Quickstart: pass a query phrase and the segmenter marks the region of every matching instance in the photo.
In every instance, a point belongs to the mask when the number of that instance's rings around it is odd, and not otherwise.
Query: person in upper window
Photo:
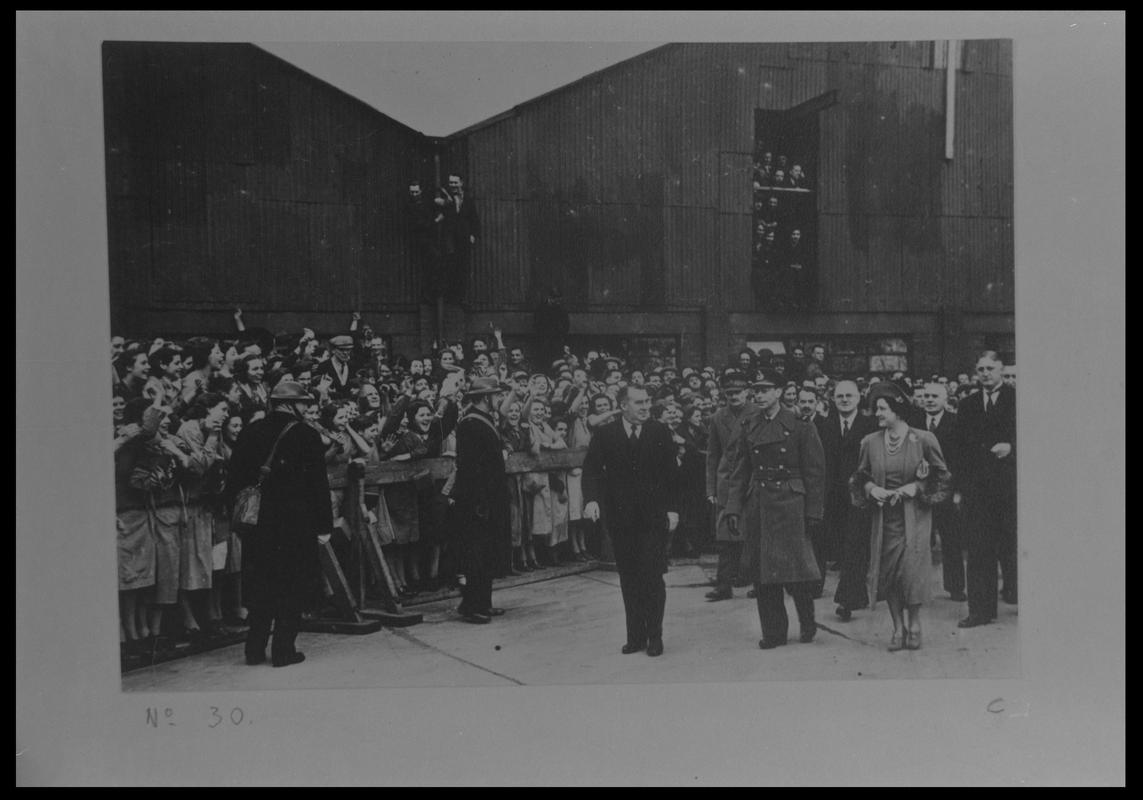
[[[801,164],[794,164],[791,168],[789,175],[787,177],[787,186],[790,188],[796,188],[800,189],[809,188],[808,183],[808,177],[804,174]]]

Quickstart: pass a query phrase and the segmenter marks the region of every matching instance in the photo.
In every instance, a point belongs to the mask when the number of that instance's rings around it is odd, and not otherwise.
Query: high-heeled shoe
[[[888,649],[891,652],[901,651],[905,646],[904,641],[905,637],[903,632],[894,631],[889,642]]]
[[[917,650],[921,649],[922,643],[922,634],[920,630],[915,631],[907,630],[905,633],[904,645],[906,649],[913,650]]]

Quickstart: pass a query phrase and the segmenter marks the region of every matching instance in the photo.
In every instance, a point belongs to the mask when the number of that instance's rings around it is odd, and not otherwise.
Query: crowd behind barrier
[[[682,477],[681,520],[669,547],[673,556],[692,556],[714,544],[714,517],[704,481],[710,417],[724,404],[719,381],[730,370],[772,369],[786,380],[781,403],[805,420],[829,418],[837,379],[827,375],[825,345],[793,348],[789,356],[745,349],[724,365],[680,367],[673,363],[630,363],[608,352],[573,353],[553,340],[542,345],[558,356],[533,365],[522,347],[507,348],[498,328],[464,342],[437,343],[430,353],[411,357],[389,352],[389,341],[354,314],[346,332],[319,337],[311,328],[292,334],[247,327],[238,309],[235,336],[224,340],[199,335],[180,339],[112,337],[112,405],[119,564],[121,639],[125,650],[202,637],[225,625],[241,626],[246,615],[241,596],[242,539],[230,530],[229,511],[222,502],[229,458],[244,427],[267,414],[269,393],[281,380],[297,381],[316,396],[305,421],[321,434],[332,487],[330,501],[342,534],[334,533],[335,550],[350,539],[345,520],[345,470],[352,461],[365,466],[364,517],[377,534],[398,596],[407,598],[464,580],[457,567],[449,462],[455,455],[455,432],[467,382],[478,376],[497,376],[507,388],[496,410],[508,468],[512,511],[494,574],[503,577],[569,561],[587,561],[599,555],[600,527],[584,518],[581,460],[595,430],[618,416],[616,396],[623,385],[644,386],[654,399],[653,416],[671,429]],[[913,397],[916,424],[923,427],[927,394],[934,394],[948,414],[977,390],[975,375],[968,372],[916,380],[902,373],[852,376],[863,398],[878,381],[891,380]],[[1005,367],[1005,383],[1015,384],[1015,367]]]

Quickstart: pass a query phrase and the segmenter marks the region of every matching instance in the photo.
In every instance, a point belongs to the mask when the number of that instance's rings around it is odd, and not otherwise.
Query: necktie
[[[849,429],[849,420],[842,420],[842,437],[847,436]]]
[[[639,436],[639,425],[632,425],[631,430],[630,441],[632,445],[636,444],[638,440]]]
[[[935,424],[935,417],[931,415],[928,418],[928,429],[930,432],[934,430]]]

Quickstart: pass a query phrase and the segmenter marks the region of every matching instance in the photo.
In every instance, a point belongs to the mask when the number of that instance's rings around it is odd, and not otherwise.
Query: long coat
[[[667,569],[668,512],[678,512],[680,499],[676,446],[668,427],[653,420],[643,423],[637,444],[633,449],[628,439],[622,418],[596,429],[584,461],[582,484],[585,503],[598,502],[611,537],[617,566],[621,572],[635,571],[641,567],[665,573]]]
[[[1016,403],[1015,390],[1003,384],[1000,388],[996,406],[988,412],[984,411],[983,391],[972,395],[959,404],[957,417],[960,436],[959,460],[963,468],[963,474],[958,481],[958,487],[971,499],[986,498],[990,501],[1009,503],[1014,507],[1016,492]],[[1012,451],[1005,459],[998,459],[989,450],[1000,441],[1012,445]]]
[[[460,421],[456,429],[457,452],[455,478],[450,495],[455,502],[455,516],[462,553],[462,570],[466,574],[487,572],[495,562],[497,542],[507,534],[509,521],[509,498],[502,439],[490,417],[478,409],[471,409]]]
[[[805,530],[805,520],[821,521],[823,515],[825,461],[821,442],[814,425],[800,420],[787,410],[781,409],[771,421],[760,410],[743,421],[743,436],[730,482],[726,513],[738,516],[747,536],[755,537],[758,544],[757,580],[763,584],[785,584],[820,580],[821,576],[811,542]]]
[[[904,483],[916,481],[918,489],[915,498],[904,498],[905,542],[905,568],[926,573],[931,567],[931,541],[932,507],[947,500],[950,494],[951,477],[936,437],[924,430],[910,428],[904,439]],[[886,455],[883,430],[868,435],[862,440],[858,468],[849,481],[853,505],[871,509],[870,558],[866,584],[871,610],[875,604],[879,579],[883,529],[883,514],[881,508],[866,496],[864,486],[870,481],[883,488],[886,483]],[[924,461],[928,474],[923,477],[918,471]],[[924,579],[924,587],[928,589],[928,580]]]
[[[237,440],[228,473],[225,495],[229,507],[240,489],[257,484],[262,466],[280,432],[290,422],[298,422],[283,438],[277,449],[271,474],[263,483],[258,527],[243,536],[243,602],[251,608],[281,609],[302,608],[320,598],[320,564],[317,536],[330,533],[333,526],[329,486],[321,438],[317,431],[286,412],[275,411],[245,429]]]
[[[726,407],[721,408],[711,417],[706,456],[706,495],[716,497],[716,540],[720,542],[741,542],[745,538],[742,526],[732,532],[725,521],[725,510],[729,488],[729,481],[736,459],[735,449],[742,432],[741,421],[758,411],[753,403],[746,403],[737,415]]]

